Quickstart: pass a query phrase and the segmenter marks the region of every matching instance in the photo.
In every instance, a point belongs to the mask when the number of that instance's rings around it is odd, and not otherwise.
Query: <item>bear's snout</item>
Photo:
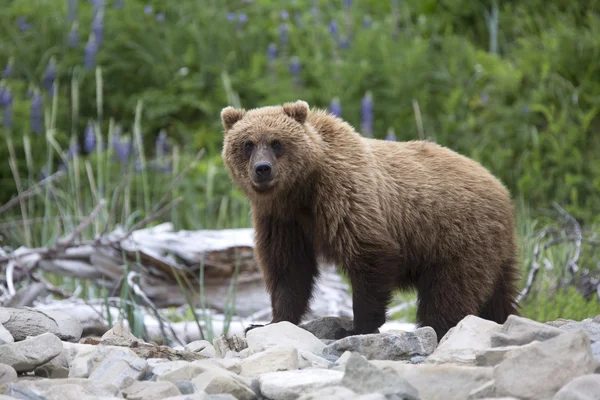
[[[273,170],[271,163],[267,162],[259,162],[254,165],[254,169],[255,181],[258,183],[264,183],[272,180],[273,176],[272,172]]]

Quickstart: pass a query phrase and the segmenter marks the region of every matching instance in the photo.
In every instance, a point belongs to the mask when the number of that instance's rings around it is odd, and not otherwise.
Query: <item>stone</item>
[[[553,400],[600,400],[600,374],[586,374],[578,377],[572,380],[564,386],[554,395]]]
[[[88,362],[89,380],[94,381],[100,381],[110,383],[117,387],[118,389],[122,389],[130,385],[135,381],[141,379],[145,374],[148,369],[148,361],[138,357],[134,352],[127,348],[112,347],[107,349],[103,346],[98,346],[96,350],[92,353]]]
[[[160,382],[142,381],[137,381],[122,390],[122,394],[128,399],[133,400],[161,400],[167,397],[182,395],[176,385],[170,382],[164,381]]]
[[[493,367],[481,367],[445,364],[409,364],[400,362],[377,360],[369,362],[384,371],[392,373],[404,378],[407,382],[417,390],[420,399],[436,400],[459,399],[467,399],[471,391],[480,387],[491,380],[493,375]]]
[[[216,357],[222,358],[230,351],[238,353],[248,347],[247,339],[234,334],[231,338],[227,338],[223,333],[213,339],[213,345],[215,352]]]
[[[538,342],[525,349],[515,349],[513,354],[508,354],[502,362],[494,367],[494,378],[497,395],[511,396],[523,399],[531,399],[550,398],[570,381],[580,376],[593,373],[598,365],[591,351],[589,336],[583,332],[575,332],[565,332],[555,337],[542,342]]]
[[[232,372],[236,374],[240,374],[242,369],[240,360],[236,358],[225,358],[221,359],[217,358],[211,358],[211,359],[195,361],[196,363],[200,364],[204,363],[211,364],[218,366]]]
[[[310,332],[319,339],[323,339],[336,340],[336,331],[342,329],[350,332],[353,328],[353,320],[349,318],[329,316],[324,316],[299,325],[299,327]]]
[[[163,399],[166,400],[211,400],[211,398],[208,394],[201,392],[200,393],[186,394],[179,395],[177,396],[173,396],[166,398]],[[231,399],[235,400],[235,398]]]
[[[435,350],[427,359],[425,363],[450,363],[462,365],[476,365],[476,360],[477,350],[487,349],[491,347],[491,336],[500,329],[502,325],[473,315],[469,315],[464,318],[444,336]]]
[[[305,370],[284,371],[267,373],[260,376],[258,380],[260,391],[263,396],[271,400],[293,400],[297,398],[302,394],[309,393],[328,386],[339,386],[344,375],[343,371],[315,369],[303,369]]]
[[[327,369],[331,367],[333,363],[321,355],[317,355],[308,351],[302,350],[298,352],[298,368],[302,369],[307,368],[322,368]]]
[[[428,356],[435,350],[437,343],[437,337],[432,327],[422,327],[412,332],[394,333],[387,332],[385,333],[360,335],[350,336],[346,337],[326,346],[323,350],[323,354],[329,354],[340,356],[347,351],[355,352],[363,355],[370,360],[408,360],[415,356]]]
[[[308,393],[306,393],[297,398],[297,400],[319,400],[323,399],[332,400],[345,400],[354,399],[357,397],[356,393],[349,389],[345,387],[341,386],[330,386],[328,387],[324,387],[315,391]]]
[[[325,344],[310,332],[286,321],[266,325],[262,327],[255,328],[247,332],[246,337],[249,349],[258,349],[258,351],[272,347],[279,346],[287,346],[296,348],[298,351],[303,350],[318,354],[323,351]]]
[[[55,357],[46,363],[39,366],[34,370],[35,375],[54,379],[61,378],[67,378],[69,375],[69,364],[66,353],[64,346],[63,348],[63,350]]]
[[[184,346],[184,350],[202,354],[208,357],[216,357],[216,351],[213,345],[209,341],[205,340],[198,340],[190,343]]]
[[[480,366],[494,366],[498,364],[503,361],[508,354],[515,354],[515,352],[526,350],[529,347],[538,343],[538,341],[534,341],[525,345],[519,346],[510,346],[498,347],[490,348],[482,350],[478,350],[476,353],[475,365]]]
[[[0,325],[0,345],[2,344],[9,343],[13,343],[14,339],[10,332],[1,324]]]
[[[524,345],[532,342],[535,340],[540,341],[544,341],[557,336],[564,332],[560,328],[556,328],[530,319],[510,314],[506,321],[497,332],[493,332],[491,339],[491,347],[501,347],[515,345]]]
[[[83,328],[80,322],[66,312],[50,310],[42,311],[28,307],[13,308],[11,307],[0,307],[0,321],[5,321],[1,323],[11,334],[15,341],[21,341],[30,336],[37,336],[46,333],[52,333],[63,341],[76,342],[81,338]]]
[[[171,372],[179,369],[184,368],[190,364],[189,362],[181,360],[177,360],[175,361],[169,361],[157,364],[152,366],[149,362],[149,371],[151,376],[150,379],[153,380],[157,380],[161,377]]]
[[[346,363],[344,376],[341,382],[341,386],[348,388],[359,394],[368,394],[378,392],[387,395],[392,395],[405,400],[419,400],[419,395],[417,390],[403,378],[395,374],[383,371],[379,369],[357,354],[352,354]]]
[[[119,390],[113,385],[106,382],[94,381],[82,378],[69,378],[65,379],[50,379],[28,380],[20,380],[16,383],[9,384],[21,391],[26,390],[36,394],[47,400],[78,400],[92,398],[96,397],[111,398],[119,397]],[[73,394],[67,397],[68,391]],[[29,397],[16,397],[23,398],[29,399]],[[4,394],[12,395],[7,392]]]
[[[257,399],[257,395],[247,383],[236,375],[226,370],[207,370],[191,380],[197,391],[202,391],[210,395],[213,394],[229,394],[240,400],[252,400]]]
[[[88,362],[97,349],[97,346],[85,344],[77,344],[68,347],[67,354],[67,358],[69,362],[69,378],[85,378],[89,377],[89,371]],[[127,349],[121,349],[125,353]]]
[[[294,347],[284,346],[276,346],[253,355],[241,361],[241,370],[240,374],[247,377],[256,378],[264,373],[280,371],[295,370],[299,368],[299,356],[298,352]]]
[[[4,392],[4,396],[2,397],[7,397],[12,400],[16,399],[25,400],[48,400],[47,398],[39,395],[32,390],[21,386],[15,383],[9,383]]]
[[[133,343],[138,341],[139,339],[134,336],[120,321],[116,321],[113,327],[103,334],[101,338],[101,342],[103,345],[122,346],[128,347]]]
[[[0,363],[0,385],[13,382],[17,380],[17,373],[15,369],[11,366],[6,364]]]
[[[49,361],[62,352],[62,342],[58,337],[51,333],[44,333],[39,335],[17,342],[0,345],[0,360],[5,364],[12,366],[18,372],[29,372],[35,370],[36,367]]]
[[[600,342],[600,323],[595,322],[592,320],[585,320],[580,322],[576,321],[568,321],[560,326],[559,329],[563,331],[583,331],[587,332],[589,337],[592,342]]]

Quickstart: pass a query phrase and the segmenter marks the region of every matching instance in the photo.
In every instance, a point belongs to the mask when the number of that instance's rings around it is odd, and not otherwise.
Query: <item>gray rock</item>
[[[0,385],[13,382],[17,380],[17,373],[16,371],[12,366],[5,364],[0,363]]]
[[[305,393],[309,393],[328,386],[339,386],[344,374],[342,371],[314,369],[306,369],[302,370],[274,372],[263,374],[258,379],[261,394],[271,400],[293,400]]]
[[[298,352],[298,358],[299,362],[297,367],[301,369],[308,368],[322,368],[327,369],[332,366],[332,362],[322,355],[317,355],[308,351],[302,350]],[[339,357],[335,357],[336,361]]]
[[[211,398],[210,396],[205,393],[201,392],[200,393],[186,394],[165,398],[164,400],[210,400]]]
[[[284,346],[276,346],[253,355],[241,361],[241,370],[240,374],[247,377],[256,378],[263,373],[281,371],[294,370],[299,368],[299,356],[298,352],[294,347]]]
[[[319,339],[336,340],[336,332],[341,329],[348,331],[353,330],[353,320],[349,318],[339,317],[327,316],[315,319],[299,325],[299,327],[310,332]]]
[[[515,352],[521,351],[529,347],[538,343],[538,341],[535,341],[522,346],[513,346],[497,347],[480,350],[476,352],[476,357],[475,364],[478,366],[494,366],[498,364],[503,361],[508,354],[515,354]]]
[[[112,398],[119,397],[119,390],[113,385],[109,383],[79,378],[69,378],[67,379],[48,379],[26,380],[20,380],[16,383],[10,384],[14,387],[21,391],[27,390],[41,396],[47,400],[79,400],[97,397]],[[29,397],[16,397],[19,398],[25,398],[29,399]]]
[[[44,333],[38,336],[32,337],[22,341],[0,345],[0,359],[5,364],[12,366],[18,372],[28,372],[33,371],[36,367],[49,361],[62,352],[62,342],[58,337],[51,333]]]
[[[345,387],[341,386],[328,386],[309,393],[306,393],[297,398],[297,400],[319,400],[323,399],[332,400],[346,400],[355,399],[358,397],[355,392]]]
[[[69,364],[69,378],[88,378],[90,372],[88,363],[90,359],[98,349],[98,346],[83,344],[75,344],[68,346],[67,357]],[[125,353],[129,349],[114,347]],[[102,346],[105,350],[113,347]]]
[[[553,400],[600,400],[600,374],[586,374],[578,377],[572,380],[560,389],[553,398]]]
[[[211,394],[213,395],[208,395],[207,399],[210,400],[236,400],[236,399],[233,395],[229,394]]]
[[[53,358],[48,362],[37,367],[34,371],[35,375],[43,377],[55,379],[58,378],[67,378],[69,375],[69,363],[66,352],[64,346],[60,354]]]
[[[539,399],[550,398],[569,382],[579,376],[593,373],[597,366],[596,362],[591,351],[589,336],[583,332],[565,332],[553,338],[533,344],[524,349],[514,349],[514,354],[509,354],[501,363],[494,367],[494,378],[497,395],[516,397],[522,399]]]
[[[522,345],[530,343],[535,340],[540,341],[544,341],[555,337],[564,332],[560,329],[519,316],[510,315],[498,331],[492,334],[491,343],[491,347],[501,347],[515,345]]]
[[[444,336],[435,350],[427,359],[425,363],[450,363],[464,365],[475,365],[477,351],[490,348],[492,335],[500,329],[502,326],[494,322],[473,315],[469,315],[464,318]]]
[[[138,357],[132,350],[125,348],[106,348],[103,346],[98,346],[91,356],[88,362],[89,380],[111,383],[119,389],[122,389],[143,377],[148,369],[148,365],[147,361]]]
[[[246,338],[239,336],[234,334],[232,337],[228,338],[223,334],[213,339],[213,346],[215,350],[215,356],[221,358],[225,357],[228,352],[232,351],[238,353],[247,348],[248,348],[248,344]]]
[[[223,394],[230,394],[240,400],[252,400],[257,399],[256,393],[252,389],[247,382],[231,372],[221,369],[216,369],[212,370],[207,370],[191,380],[197,391],[202,391],[210,395]]]
[[[120,346],[129,346],[133,343],[139,341],[121,322],[117,321],[110,330],[104,333],[101,338],[101,342],[103,345]]]
[[[382,371],[357,354],[351,355],[346,363],[344,376],[341,382],[341,386],[348,388],[359,394],[368,394],[377,392],[400,399],[411,400],[419,400],[418,391],[403,378],[393,373]]]
[[[255,349],[259,351],[272,347],[279,346],[287,346],[296,348],[298,351],[302,350],[309,351],[316,354],[320,354],[326,345],[310,332],[286,321],[267,325],[263,327],[255,328],[247,332],[246,337],[249,349]]]
[[[445,364],[409,364],[400,362],[386,361],[371,361],[370,363],[384,371],[392,373],[402,377],[418,391],[420,399],[436,400],[459,399],[467,399],[470,393],[492,379],[493,368],[489,367],[480,367]]]
[[[128,399],[133,400],[161,400],[167,397],[169,397],[181,395],[181,393],[176,385],[170,382],[163,381],[161,382],[141,381],[137,381],[122,390],[123,395]]]
[[[13,343],[14,339],[10,332],[1,324],[0,325],[0,345],[2,344],[9,343]]]
[[[600,323],[595,322],[592,320],[585,320],[580,322],[574,321],[569,321],[563,324],[558,328],[564,331],[583,331],[587,332],[590,339],[592,343],[599,342],[600,340]]]
[[[184,346],[184,350],[202,354],[208,357],[216,357],[216,351],[213,345],[209,341],[205,340],[198,340],[190,343]]]
[[[180,381],[175,383],[176,386],[180,392],[180,393],[185,395],[192,394],[196,393],[196,390],[193,384],[189,381]]]
[[[169,361],[163,362],[153,365],[149,364],[150,379],[155,381],[166,374],[179,369],[184,368],[190,364],[189,362],[181,360],[176,360],[174,361]]]
[[[430,327],[425,327],[417,329],[413,332],[393,333],[389,332],[376,334],[349,336],[339,340],[327,346],[323,350],[323,354],[331,354],[341,356],[345,351],[356,352],[363,355],[370,360],[408,360],[415,356],[428,356],[434,351],[437,344],[437,338],[434,330]]]
[[[41,396],[32,390],[21,386],[15,383],[9,383],[4,393],[4,395],[11,399],[30,400],[49,400],[45,397]]]
[[[77,342],[81,337],[83,328],[80,322],[75,318],[64,312],[51,310],[42,311],[27,307],[16,308],[8,307],[2,307],[0,310],[0,321],[6,321],[1,323],[11,334],[15,341],[21,341],[30,336],[37,336],[47,332],[52,333],[64,341]]]

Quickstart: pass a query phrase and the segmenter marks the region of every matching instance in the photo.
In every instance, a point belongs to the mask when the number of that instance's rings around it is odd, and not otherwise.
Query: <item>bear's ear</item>
[[[241,109],[236,109],[230,106],[228,106],[221,111],[221,118],[223,126],[227,132],[228,130],[245,115],[245,110]]]
[[[309,106],[307,102],[300,100],[295,101],[297,102],[289,103],[284,103],[283,108],[284,113],[296,120],[299,124],[304,124],[308,115],[309,110]]]

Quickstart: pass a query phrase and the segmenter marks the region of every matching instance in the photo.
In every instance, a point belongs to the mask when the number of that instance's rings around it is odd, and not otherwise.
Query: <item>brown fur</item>
[[[304,101],[245,111],[227,107],[221,113],[225,132],[222,156],[233,180],[241,186],[251,202],[256,245],[256,255],[272,300],[273,322],[286,321],[298,324],[308,309],[314,282],[318,275],[317,261],[333,262],[340,265],[348,275],[353,291],[354,331],[339,332],[337,337],[375,332],[385,321],[386,310],[394,289],[416,288],[418,295],[418,325],[434,327],[439,339],[466,315],[473,314],[501,323],[511,314],[518,314],[516,303],[518,271],[516,264],[515,224],[511,199],[506,188],[480,164],[449,149],[427,141],[393,142],[361,137],[349,124],[321,110],[310,110]],[[252,181],[253,165],[259,158],[272,160],[274,183],[265,188],[256,186]],[[277,139],[284,149],[275,157],[270,146]],[[251,153],[244,154],[244,143],[249,140],[255,144]]]

